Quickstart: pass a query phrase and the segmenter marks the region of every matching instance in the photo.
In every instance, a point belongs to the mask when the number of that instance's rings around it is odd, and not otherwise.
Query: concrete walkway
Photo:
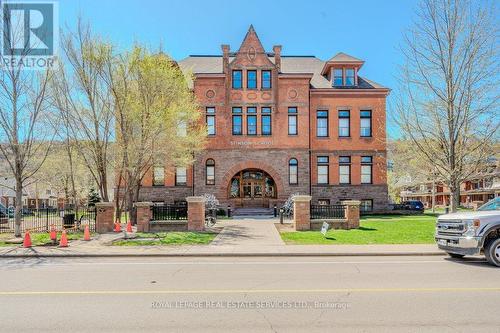
[[[216,224],[224,227],[223,231],[212,241],[211,246],[241,247],[242,246],[281,246],[285,245],[273,223],[276,221],[269,219],[257,219],[249,218],[247,219],[223,220]]]

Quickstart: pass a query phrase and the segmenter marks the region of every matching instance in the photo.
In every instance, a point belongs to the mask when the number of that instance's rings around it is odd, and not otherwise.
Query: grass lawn
[[[434,233],[435,229],[436,215],[432,214],[423,214],[414,216],[392,215],[366,216],[361,218],[360,229],[344,230],[329,230],[325,237],[318,231],[288,232],[282,232],[280,237],[288,244],[427,244],[434,243]]]
[[[122,246],[139,246],[162,245],[178,245],[209,244],[217,235],[217,233],[201,232],[161,232],[159,233],[137,233],[137,238],[135,239],[120,240],[113,242],[113,245]]]
[[[34,246],[38,246],[45,245],[51,242],[50,237],[48,233],[30,233],[32,244]],[[10,244],[6,243],[6,240],[13,238],[13,234],[0,234],[0,246],[16,246],[19,244]],[[72,232],[67,234],[68,240],[76,240],[83,239],[83,232]],[[60,240],[61,234],[59,231],[57,235],[59,241]],[[91,238],[93,235],[91,232]]]

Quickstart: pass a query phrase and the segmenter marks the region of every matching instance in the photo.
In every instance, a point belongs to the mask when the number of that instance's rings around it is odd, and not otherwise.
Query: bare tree
[[[39,71],[25,68],[21,63],[28,62],[33,49],[27,46],[20,32],[25,27],[15,26],[10,31],[2,28],[4,42],[14,45],[22,41],[26,49],[16,54],[12,48],[10,54],[2,54],[9,59],[15,59],[17,65],[5,64],[0,70],[0,152],[11,174],[15,180],[15,237],[21,237],[21,228],[23,200],[23,190],[40,168],[50,150],[54,136],[53,128],[48,122],[49,117],[46,117],[50,111],[50,100],[47,87],[52,73],[49,69]],[[10,25],[10,17],[5,15],[6,25]]]
[[[109,172],[111,164],[110,148],[112,143],[114,113],[112,99],[106,83],[103,79],[103,73],[108,63],[112,61],[112,56],[113,49],[111,45],[92,35],[91,29],[79,19],[76,33],[69,32],[61,37],[62,47],[68,66],[65,68],[61,66],[52,83],[55,103],[61,115],[62,123],[68,129],[66,134],[71,140],[92,176],[97,186],[102,200],[108,202],[110,197],[108,190]],[[72,153],[68,151],[69,157]]]
[[[456,211],[460,198],[460,184],[483,165],[490,153],[491,141],[498,137],[499,119],[498,114],[499,80],[498,23],[487,1],[451,0],[422,0],[418,9],[416,22],[405,36],[405,42],[402,48],[405,61],[400,72],[400,89],[396,106],[396,121],[400,127],[404,136],[412,142],[411,148],[416,158],[425,161],[430,165],[449,188],[451,193],[450,204],[451,211]]]

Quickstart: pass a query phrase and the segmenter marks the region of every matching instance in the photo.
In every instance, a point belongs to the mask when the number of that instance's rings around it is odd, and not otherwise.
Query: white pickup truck
[[[460,212],[442,215],[438,217],[436,228],[435,239],[439,248],[445,251],[451,256],[455,258],[461,258],[467,255],[476,255],[483,252],[488,262],[493,265],[500,267],[500,197],[497,197],[480,207],[477,211],[469,212]]]

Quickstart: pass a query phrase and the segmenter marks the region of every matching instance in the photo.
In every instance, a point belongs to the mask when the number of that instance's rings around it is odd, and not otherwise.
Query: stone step
[[[273,208],[257,208],[251,207],[253,208],[238,208],[234,210],[233,215],[234,216],[273,216],[274,211]]]

